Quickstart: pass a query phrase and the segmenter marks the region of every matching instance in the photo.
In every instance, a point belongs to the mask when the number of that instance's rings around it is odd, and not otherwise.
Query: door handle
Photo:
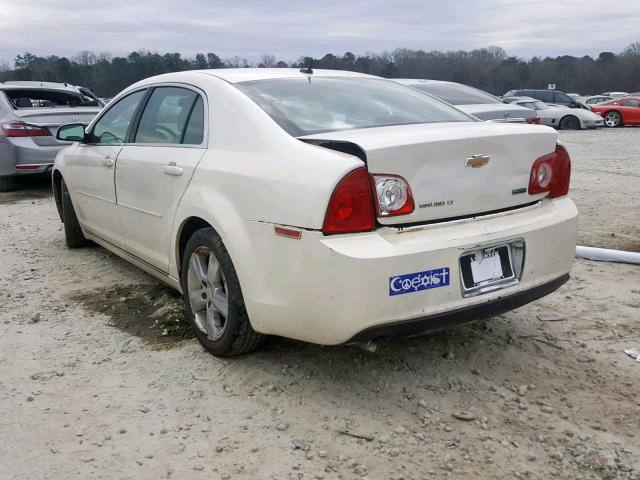
[[[164,166],[163,170],[165,174],[175,176],[181,176],[183,173],[183,168],[177,166],[175,162],[170,162],[168,165]]]
[[[103,166],[108,167],[112,167],[114,164],[114,160],[109,157],[105,157],[102,162]]]

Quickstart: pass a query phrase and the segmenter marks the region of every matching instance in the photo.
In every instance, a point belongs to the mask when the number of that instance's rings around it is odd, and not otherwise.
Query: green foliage
[[[595,58],[564,56],[540,58],[535,57],[527,61],[507,54],[502,48],[494,46],[468,51],[433,51],[402,49],[376,54],[357,55],[351,52],[340,55],[329,53],[319,58],[302,56],[295,62],[287,63],[270,54],[263,54],[257,66],[270,68],[303,67],[350,70],[386,77],[423,78],[462,82],[498,95],[515,88],[546,88],[548,83],[555,83],[560,90],[585,94],[614,90],[634,92],[640,91],[640,41],[629,45],[622,53],[602,52]],[[142,50],[130,53],[127,57],[112,57],[104,52],[98,55],[85,50],[70,58],[53,56],[39,57],[28,52],[16,56],[13,71],[6,64],[0,70],[0,80],[34,80],[64,82],[89,87],[101,96],[112,96],[129,85],[144,78],[169,72],[197,69],[240,68],[252,66],[247,59],[236,56],[224,59],[213,53],[199,53],[192,59],[184,57],[178,52],[161,54]]]

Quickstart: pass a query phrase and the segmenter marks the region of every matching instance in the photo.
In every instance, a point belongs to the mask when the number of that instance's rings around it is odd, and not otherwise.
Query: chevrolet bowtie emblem
[[[490,160],[490,156],[485,155],[476,154],[466,159],[465,167],[478,168],[488,164]]]

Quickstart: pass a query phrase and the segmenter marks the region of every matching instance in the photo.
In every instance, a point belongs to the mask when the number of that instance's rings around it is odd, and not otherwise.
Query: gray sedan
[[[411,79],[391,79],[397,82],[422,91],[453,105],[460,110],[483,120],[507,122],[516,122],[539,123],[537,116],[535,111],[515,105],[506,104],[501,99],[481,90],[463,84],[446,81]]]
[[[88,90],[68,85],[42,82],[9,82],[0,84],[0,191],[13,190],[15,177],[21,175],[44,173],[51,169],[57,153],[69,143],[56,140],[57,129],[62,125],[70,123],[79,123],[88,124],[103,107],[103,103]]]

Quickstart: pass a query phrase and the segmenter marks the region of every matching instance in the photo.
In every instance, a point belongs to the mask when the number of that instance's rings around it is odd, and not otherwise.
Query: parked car
[[[580,108],[587,109],[580,102],[563,92],[555,90],[535,89],[520,89],[518,90],[510,90],[503,95],[503,98],[508,97],[531,97],[549,104],[554,104],[560,106],[565,106],[571,108]]]
[[[612,97],[614,99],[624,97],[629,95],[629,93],[625,92],[605,92],[600,95]]]
[[[358,73],[307,69],[221,69],[166,74],[140,81],[119,94],[89,126],[67,124],[58,131],[59,140],[76,142],[57,156],[53,173],[54,195],[69,247],[82,247],[91,239],[182,292],[188,316],[202,345],[215,355],[225,356],[252,351],[268,333],[328,345],[358,342],[398,335],[414,335],[510,310],[554,291],[567,280],[575,252],[577,210],[569,196],[570,158],[552,128],[480,121],[439,100],[392,81]]]
[[[453,82],[444,81],[413,79],[392,79],[397,82],[419,90],[442,100],[465,112],[483,120],[510,122],[538,123],[535,112],[513,105],[507,105],[501,99],[481,90],[466,85]]]
[[[619,98],[603,103],[595,105],[591,107],[594,112],[602,116],[604,120],[604,124],[608,127],[620,127],[626,125],[640,125],[640,96],[630,96]]]
[[[78,122],[88,124],[104,105],[89,90],[74,86],[44,82],[0,82],[0,191],[13,190],[15,177],[19,175],[38,174],[50,171],[57,153],[70,143],[57,140],[55,136],[59,126],[71,122]]]
[[[594,95],[596,96],[591,96],[583,97],[579,98],[579,102],[588,107],[592,106],[593,105],[605,102],[613,99],[613,97],[601,95]]]
[[[534,98],[528,97],[518,97],[512,102],[520,106],[533,109],[537,112],[541,124],[561,129],[585,129],[603,127],[603,121],[602,117],[588,110],[578,109],[570,109],[566,107],[551,106]]]

